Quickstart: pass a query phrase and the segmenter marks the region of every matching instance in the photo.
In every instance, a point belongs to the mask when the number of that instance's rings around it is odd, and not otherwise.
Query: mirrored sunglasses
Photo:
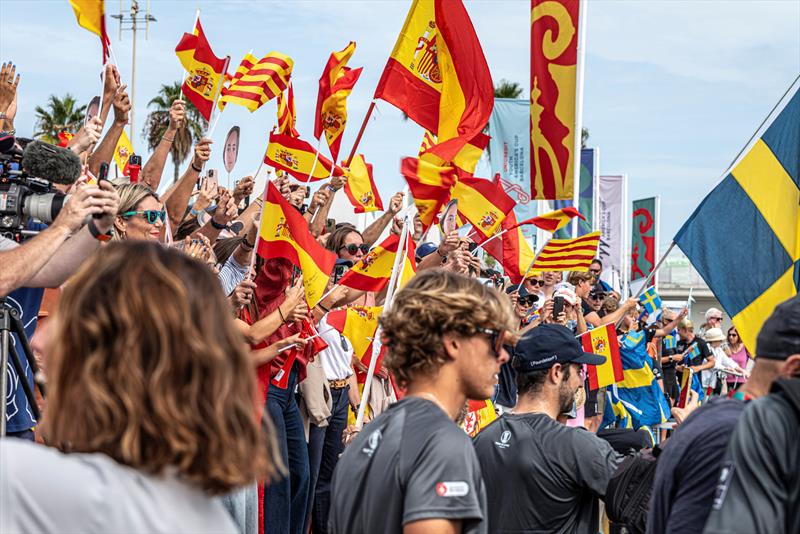
[[[129,211],[122,214],[123,217],[130,217],[134,215],[142,215],[145,220],[151,225],[155,224],[157,220],[160,220],[163,224],[165,221],[166,214],[165,210],[141,210],[137,211]]]

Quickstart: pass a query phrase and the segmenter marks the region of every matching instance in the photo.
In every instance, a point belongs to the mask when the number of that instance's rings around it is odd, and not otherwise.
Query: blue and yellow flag
[[[760,136],[704,200],[676,235],[674,241],[683,251],[713,292],[736,327],[742,340],[751,353],[756,354],[755,341],[761,327],[776,305],[796,295],[800,284],[800,91],[800,78],[798,78]],[[720,221],[725,221],[725,238],[719,235]],[[744,249],[747,261],[741,261]]]
[[[656,319],[660,316],[662,308],[662,301],[654,286],[649,286],[639,297],[639,301],[648,315],[648,318]]]
[[[675,328],[671,333],[664,337],[663,341],[664,345],[664,349],[668,350],[675,349],[677,345],[678,334]]]
[[[618,428],[628,428],[632,429],[633,425],[631,416],[627,406],[619,398],[617,386],[615,383],[605,390],[607,398],[604,409],[603,417],[600,428],[604,428],[616,422]]]

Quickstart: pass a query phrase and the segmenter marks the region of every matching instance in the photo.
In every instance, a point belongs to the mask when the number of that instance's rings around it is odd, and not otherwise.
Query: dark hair
[[[356,233],[363,238],[362,234],[353,226],[349,225],[336,228],[331,232],[326,242],[325,247],[326,249],[331,251],[338,255],[339,251],[344,245],[345,240],[348,235],[352,233]]]
[[[217,240],[213,245],[213,249],[219,264],[225,264],[233,253],[244,240],[244,236],[236,236],[238,237],[225,238]]]
[[[519,396],[529,394],[536,394],[540,392],[547,376],[548,376],[550,368],[546,368],[524,372],[518,372],[516,376],[516,383]],[[571,365],[565,364],[561,366],[564,370],[564,381],[568,380],[571,375]]]
[[[192,234],[196,231],[201,228],[196,216],[191,216],[184,219],[180,224],[175,232],[174,239],[176,240],[180,240]]]
[[[598,259],[596,258],[592,260],[591,264],[598,264],[601,268],[602,269],[603,267],[603,263]]]

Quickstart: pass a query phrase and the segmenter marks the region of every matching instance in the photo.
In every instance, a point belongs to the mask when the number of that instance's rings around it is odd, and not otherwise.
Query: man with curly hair
[[[405,398],[391,407],[367,426],[345,451],[337,466],[333,481],[330,531],[336,533],[369,532],[400,533],[487,533],[486,495],[479,464],[469,438],[455,423],[467,399],[484,400],[493,394],[501,365],[509,359],[502,344],[514,341],[515,329],[510,302],[505,295],[470,278],[437,269],[420,273],[398,293],[390,308],[381,318],[383,342],[389,348],[384,363],[407,389]]]

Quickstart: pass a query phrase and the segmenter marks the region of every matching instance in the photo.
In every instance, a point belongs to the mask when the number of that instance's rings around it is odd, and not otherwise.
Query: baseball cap
[[[578,303],[578,298],[574,290],[574,287],[568,284],[569,285],[563,285],[555,290],[553,294],[554,297],[563,297],[565,301],[574,306]]]
[[[573,363],[595,365],[599,365],[605,362],[605,357],[597,354],[585,352],[581,344],[571,331],[564,326],[553,324],[544,324],[532,329],[520,338],[515,347],[514,354],[513,366],[517,371],[522,372],[551,368],[556,363]]]
[[[795,354],[800,354],[800,296],[796,296],[778,305],[764,323],[757,337],[756,346],[756,353],[759,358],[763,358],[784,360]]]
[[[438,246],[433,243],[427,242],[417,247],[416,252],[416,257],[421,259],[434,252],[437,250]]]

